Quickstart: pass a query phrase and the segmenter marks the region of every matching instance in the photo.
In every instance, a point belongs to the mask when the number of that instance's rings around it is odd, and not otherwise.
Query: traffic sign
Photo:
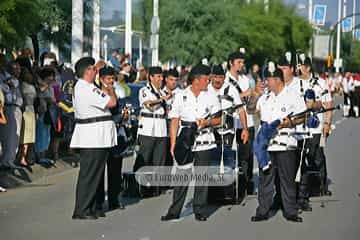
[[[360,29],[356,29],[355,32],[355,38],[359,40],[360,40]]]
[[[327,5],[322,5],[317,4],[314,6],[313,19],[312,17],[313,21],[312,23],[315,25],[321,26],[325,25],[326,15]]]
[[[348,32],[352,31],[352,19],[353,21],[352,17],[347,17],[349,18],[344,19],[342,23],[342,31],[344,32]]]

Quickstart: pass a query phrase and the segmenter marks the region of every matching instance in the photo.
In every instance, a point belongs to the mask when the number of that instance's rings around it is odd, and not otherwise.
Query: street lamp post
[[[338,0],[338,23],[340,24],[337,24],[337,36],[336,53],[336,63],[335,70],[337,74],[340,70],[340,55],[341,33],[341,4],[342,6],[341,1],[342,0]]]
[[[83,51],[83,0],[72,0],[72,29],[71,58],[71,62],[73,66],[74,66],[77,60],[82,57]]]
[[[159,61],[159,29],[160,25],[159,12],[159,0],[153,0],[153,18],[151,24],[151,31],[152,35],[151,36],[151,44],[152,54],[152,66],[157,66]]]
[[[100,0],[93,0],[93,12],[94,10],[93,19],[93,41],[92,56],[96,61],[100,59]]]
[[[309,0],[308,3],[308,15],[309,23],[312,24],[312,20],[313,8],[313,0]]]
[[[126,4],[125,9],[126,9],[125,16],[125,54],[132,54],[132,11],[132,0],[126,0],[125,3]]]
[[[354,40],[356,36],[355,35],[356,18],[355,14],[356,12],[356,0],[353,0],[353,22],[352,20],[353,25],[353,29],[352,33]]]
[[[103,54],[105,62],[109,61],[108,60],[108,36],[106,33],[103,38]]]

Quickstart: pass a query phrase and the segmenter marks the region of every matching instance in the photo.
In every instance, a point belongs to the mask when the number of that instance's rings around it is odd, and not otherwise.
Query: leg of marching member
[[[253,175],[254,161],[253,144],[255,137],[255,128],[253,127],[249,127],[248,132],[249,130],[249,143],[248,141],[249,149],[248,166],[247,173],[248,179],[248,183],[247,188],[248,194],[253,194],[254,190]]]
[[[198,218],[198,217],[203,219],[206,220],[204,216],[204,210],[207,205],[208,186],[207,186],[205,182],[201,182],[201,186],[200,184],[199,186],[197,181],[195,184],[193,206],[195,217]],[[195,170],[195,171],[196,176],[201,176],[206,173],[205,169],[210,165],[211,158],[214,156],[215,150],[208,150],[204,151],[194,152],[194,164],[195,168],[201,168],[201,171],[196,169]]]
[[[168,213],[164,216],[160,217],[162,221],[166,221],[179,218],[185,201],[188,189],[188,184],[189,186],[190,181],[184,181],[182,182],[177,182],[177,183],[174,187],[173,193],[173,197],[171,205],[169,208]],[[179,177],[184,176],[190,176],[192,170],[191,169],[181,169],[177,168],[176,171],[175,175],[179,176],[178,180],[182,178]]]
[[[80,149],[80,169],[76,189],[76,197],[74,213],[73,218],[76,218],[86,216],[94,216],[96,208],[96,196],[101,192],[98,192],[103,176],[107,154],[108,149]]]
[[[326,157],[324,151],[324,147],[320,147],[318,152],[319,156],[319,159],[321,159],[321,166],[320,171],[322,178],[322,183],[324,188],[323,191],[324,191],[323,194],[331,197],[332,193],[328,188],[328,181],[327,168],[327,164]]]
[[[249,142],[244,144],[241,139],[240,137],[241,135],[242,129],[237,129],[236,132],[236,139],[238,144],[238,148],[237,155],[238,153],[239,167],[240,165],[243,173],[244,173],[246,181],[248,182],[248,170],[249,166],[248,163],[250,156],[250,146]]]
[[[276,152],[270,152],[270,159],[273,164],[273,165],[268,171],[264,172],[261,170],[259,170],[258,196],[258,206],[256,210],[256,214],[252,219],[252,221],[265,220],[268,218],[269,211],[271,207],[273,201],[274,189],[274,182],[276,171],[277,171]]]
[[[122,167],[123,158],[119,156],[117,156],[113,153],[110,153],[109,157],[107,161],[108,187],[108,203],[109,209],[115,209],[120,207],[118,198],[121,191],[122,181],[121,177]]]
[[[308,182],[309,177],[308,174],[308,164],[312,164],[312,157],[313,159],[312,152],[314,152],[310,149],[314,149],[313,144],[313,140],[314,139],[310,138],[304,140],[305,142],[302,159],[300,155],[301,167],[301,176],[299,185],[298,190],[298,204],[300,208],[304,211],[312,211],[311,207],[309,204],[309,192],[308,187],[309,189]]]
[[[157,137],[154,146],[153,155],[152,157],[153,161],[153,165],[156,166],[160,167],[160,168],[156,168],[157,173],[161,175],[165,174],[166,173],[162,171],[164,169],[166,161],[168,148],[168,141],[167,137]],[[155,194],[158,195],[160,195],[163,188],[165,187],[161,186],[156,186]]]
[[[296,185],[295,181],[296,171],[296,151],[283,151],[277,153],[277,157],[279,177],[280,183],[282,202],[284,208],[283,210],[283,214],[285,218],[293,218],[297,216],[298,212],[296,202]]]
[[[153,137],[139,135],[138,139],[140,148],[139,148],[133,169],[134,173],[135,172],[140,168],[144,166],[152,166],[153,164],[153,158],[152,160],[155,143],[155,141]]]

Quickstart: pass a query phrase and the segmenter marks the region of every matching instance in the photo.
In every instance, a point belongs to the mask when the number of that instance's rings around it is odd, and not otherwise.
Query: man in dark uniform
[[[300,113],[306,109],[305,103],[301,97],[292,90],[285,86],[283,74],[281,70],[275,67],[274,62],[269,62],[268,66],[265,72],[270,92],[263,95],[258,99],[256,106],[250,102],[247,109],[252,113],[260,113],[262,124],[260,130],[266,129],[273,125],[277,126],[269,141],[267,149],[271,166],[267,170],[259,169],[258,207],[256,211],[256,215],[250,219],[254,222],[263,221],[268,219],[273,200],[274,188],[274,182],[276,174],[278,173],[283,207],[283,215],[289,221],[298,222],[302,222],[302,218],[298,216],[298,211],[296,203],[296,185],[295,181],[296,171],[296,153],[297,141],[292,134],[295,132],[295,125],[303,123],[302,118],[295,120],[291,120],[287,117],[293,113]]]
[[[122,182],[121,175],[123,158],[121,154],[126,147],[126,143],[121,134],[121,125],[123,120],[127,120],[128,116],[126,109],[123,109],[124,105],[120,103],[121,99],[118,99],[118,105],[114,108],[110,109],[114,120],[117,126],[118,136],[118,145],[110,149],[109,156],[106,161],[107,167],[108,191],[107,189],[108,203],[108,210],[120,209],[124,209],[126,207],[124,205],[118,198],[121,191]],[[99,70],[100,84],[101,89],[105,91],[107,86],[113,86],[115,79],[115,70],[111,67],[105,66]],[[100,187],[97,199],[97,209],[98,215],[104,217],[103,208],[103,204],[105,200],[104,181],[104,176],[99,186]]]
[[[134,172],[138,171],[141,167],[148,166],[165,166],[168,147],[166,111],[166,101],[170,99],[171,94],[166,94],[162,91],[163,73],[161,67],[149,67],[149,80],[148,84],[139,90],[140,116],[138,132],[138,141],[140,146],[135,163],[133,168]],[[160,188],[156,186],[155,195],[160,195]]]
[[[171,119],[170,136],[170,150],[178,165],[176,172],[186,172],[189,168],[185,165],[190,165],[194,162],[195,169],[196,174],[199,168],[209,166],[212,157],[214,157],[214,150],[216,147],[215,137],[212,131],[206,131],[221,123],[221,117],[220,104],[216,95],[206,90],[209,81],[210,67],[200,64],[193,68],[190,74],[189,81],[191,85],[175,96],[175,100],[169,115]],[[179,219],[182,208],[186,198],[189,182],[184,182],[174,187],[173,201],[166,215],[161,217],[161,221],[167,221]],[[208,186],[198,186],[196,182],[193,205],[195,215],[195,219],[199,221],[206,221],[207,217],[204,214],[204,208],[207,203],[207,198]],[[187,139],[194,142],[184,142],[183,144],[189,146],[187,151],[191,152],[188,157],[190,161],[183,164],[184,159],[180,159],[183,154],[175,154],[177,142],[183,134],[181,134],[190,128],[198,132],[195,137]],[[178,128],[180,132],[179,138],[177,138]]]
[[[114,90],[110,85],[101,90],[94,85],[95,78],[97,73],[94,59],[90,57],[83,57],[75,65],[76,73],[79,79],[74,89],[73,102],[75,113],[76,123],[70,146],[72,148],[80,148],[80,168],[76,190],[76,194],[75,207],[72,219],[97,219],[96,206],[96,199],[98,194],[100,194],[100,185],[104,176],[105,162],[108,156],[109,149],[117,144],[116,131],[116,127],[109,109],[115,107],[117,102]]]
[[[240,120],[239,115],[235,115],[234,119],[234,123],[236,130],[236,138],[238,146],[238,150],[237,152],[239,161],[241,165],[243,171],[246,175],[247,183],[247,190],[248,194],[253,194],[253,190],[254,186],[253,181],[253,164],[254,160],[253,155],[253,142],[255,133],[254,120],[254,116],[250,114],[246,114],[247,120],[247,126],[243,126]],[[244,74],[245,60],[245,56],[243,52],[234,52],[228,55],[228,70],[226,74],[225,83],[229,84],[236,88],[242,100],[246,105],[247,99],[252,93],[255,89],[250,88],[250,79]],[[243,141],[243,132],[248,132],[248,141]]]

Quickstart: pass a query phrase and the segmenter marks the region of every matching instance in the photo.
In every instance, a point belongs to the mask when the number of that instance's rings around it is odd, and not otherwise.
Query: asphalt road
[[[313,213],[302,213],[304,222],[300,224],[292,223],[285,221],[280,212],[268,221],[261,223],[251,223],[250,218],[254,213],[258,202],[254,196],[250,197],[245,206],[239,206],[215,208],[209,209],[212,213],[207,222],[200,223],[195,221],[193,215],[185,214],[181,221],[176,223],[161,223],[160,218],[166,211],[171,200],[171,193],[152,199],[128,201],[127,210],[108,212],[106,218],[95,221],[75,221],[71,219],[74,202],[74,192],[77,173],[77,169],[73,169],[61,174],[39,180],[27,186],[11,190],[6,193],[0,193],[0,238],[4,240],[35,240],[44,239],[91,240],[96,239],[151,240],[192,239],[200,240],[221,239],[315,239],[337,240],[341,239],[352,240],[359,239],[360,229],[360,119],[343,119],[338,112],[334,121],[336,128],[329,140],[326,150],[328,162],[328,172],[332,183],[329,188],[334,192],[332,197],[312,198]],[[325,208],[319,207],[322,199],[325,203]],[[192,195],[188,194],[189,200]]]

